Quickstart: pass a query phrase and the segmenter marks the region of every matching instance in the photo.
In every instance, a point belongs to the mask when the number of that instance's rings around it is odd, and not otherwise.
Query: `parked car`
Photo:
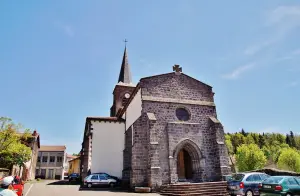
[[[223,181],[228,181],[226,182],[230,181],[231,177],[232,179],[232,175],[223,175],[222,178]]]
[[[76,182],[80,181],[80,175],[77,173],[73,173],[71,174],[70,174],[68,178],[69,178],[69,182],[74,181],[78,181]]]
[[[105,176],[107,178],[113,179],[117,181],[117,184],[120,184],[121,183],[121,179],[115,176],[113,176],[103,172],[98,172],[100,173],[92,173],[95,174],[99,174]]]
[[[259,195],[259,184],[264,180],[270,176],[266,174],[258,172],[252,172],[248,173],[239,173],[232,175],[231,179],[227,182],[228,186],[228,190],[229,192],[232,196],[239,195],[244,195],[248,196]]]
[[[300,179],[296,177],[290,176],[272,176],[261,183],[259,187],[260,195],[263,196],[287,196],[300,195]]]
[[[117,182],[116,180],[111,178],[107,178],[106,176],[99,174],[92,174],[88,176],[84,179],[83,185],[89,188],[90,188],[94,186],[108,186],[113,187],[115,186]]]

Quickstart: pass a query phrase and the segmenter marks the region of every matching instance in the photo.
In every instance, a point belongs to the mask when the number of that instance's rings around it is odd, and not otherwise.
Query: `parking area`
[[[83,196],[100,196],[98,195],[107,196],[123,195],[126,196],[135,196],[142,195],[142,194],[136,193],[125,192],[118,189],[100,188],[88,190],[89,189],[80,189],[80,185],[75,184],[71,184],[70,185],[68,181],[39,181],[41,182],[30,183],[26,183],[25,185],[24,192],[24,196],[52,196],[59,195],[64,196],[62,195]],[[157,196],[160,194],[152,193],[148,193],[146,195],[153,196]],[[144,192],[143,195],[145,195]]]

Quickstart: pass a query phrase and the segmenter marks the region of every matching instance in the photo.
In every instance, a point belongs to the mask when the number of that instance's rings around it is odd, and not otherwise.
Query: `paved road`
[[[24,192],[24,196],[72,196],[105,196],[115,196],[119,195],[126,196],[137,196],[142,194],[134,193],[130,193],[118,191],[108,190],[110,189],[103,188],[99,190],[81,190],[79,189],[79,185],[71,185],[67,182],[49,181],[40,181],[42,182],[38,182],[30,184],[25,184]],[[152,196],[158,196],[158,194],[150,193],[145,195]]]

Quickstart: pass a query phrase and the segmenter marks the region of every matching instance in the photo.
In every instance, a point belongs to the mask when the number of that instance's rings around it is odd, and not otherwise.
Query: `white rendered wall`
[[[109,174],[117,177],[122,178],[123,162],[124,138],[125,123],[113,122],[104,122],[92,121],[93,134],[92,141],[92,154],[91,171],[92,173],[101,172],[105,172]]]
[[[137,93],[127,108],[126,113],[126,129],[127,129],[141,116],[142,108],[141,90],[140,88]]]

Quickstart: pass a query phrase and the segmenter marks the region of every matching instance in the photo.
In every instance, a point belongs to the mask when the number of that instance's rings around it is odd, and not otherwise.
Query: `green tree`
[[[286,138],[286,145],[287,143],[290,147],[291,145],[291,140],[289,135],[287,133]]]
[[[232,143],[230,138],[231,138],[229,134],[226,134],[225,137],[225,141],[228,151],[229,154],[232,155],[234,154],[233,147]]]
[[[293,131],[290,131],[290,139],[291,147],[296,147],[296,145]]]
[[[259,134],[259,138],[258,143],[259,147],[262,148],[265,146],[265,139],[263,135]]]
[[[296,135],[294,136],[296,148],[299,150],[300,150],[300,136],[298,135]]]
[[[240,145],[245,144],[245,138],[243,134],[239,133],[236,133],[231,135],[231,141],[233,146],[233,150],[235,154],[237,151],[237,149]]]
[[[251,133],[252,138],[253,138],[256,145],[259,145],[259,134],[257,133]]]
[[[21,166],[31,158],[31,150],[30,148],[26,146],[28,140],[32,138],[31,135],[27,129],[24,133],[20,133],[20,128],[21,126],[16,124],[10,119],[5,117],[1,117],[0,120],[0,165],[3,167],[9,167],[12,165],[17,165]]]
[[[253,144],[249,144],[249,145],[244,144],[239,147],[238,146],[236,157],[237,164],[239,171],[248,171],[258,169],[260,169],[264,167],[267,161],[266,157],[264,154],[264,153],[257,145]]]
[[[246,137],[247,135],[247,134],[244,130],[243,128],[241,131],[241,134]]]
[[[277,164],[280,169],[283,169],[292,171],[296,172],[300,172],[300,154],[295,150],[290,148],[286,148],[284,149],[283,149],[278,159],[278,163]]]
[[[252,136],[252,134],[248,134],[245,138],[245,144],[255,144],[255,142]]]

